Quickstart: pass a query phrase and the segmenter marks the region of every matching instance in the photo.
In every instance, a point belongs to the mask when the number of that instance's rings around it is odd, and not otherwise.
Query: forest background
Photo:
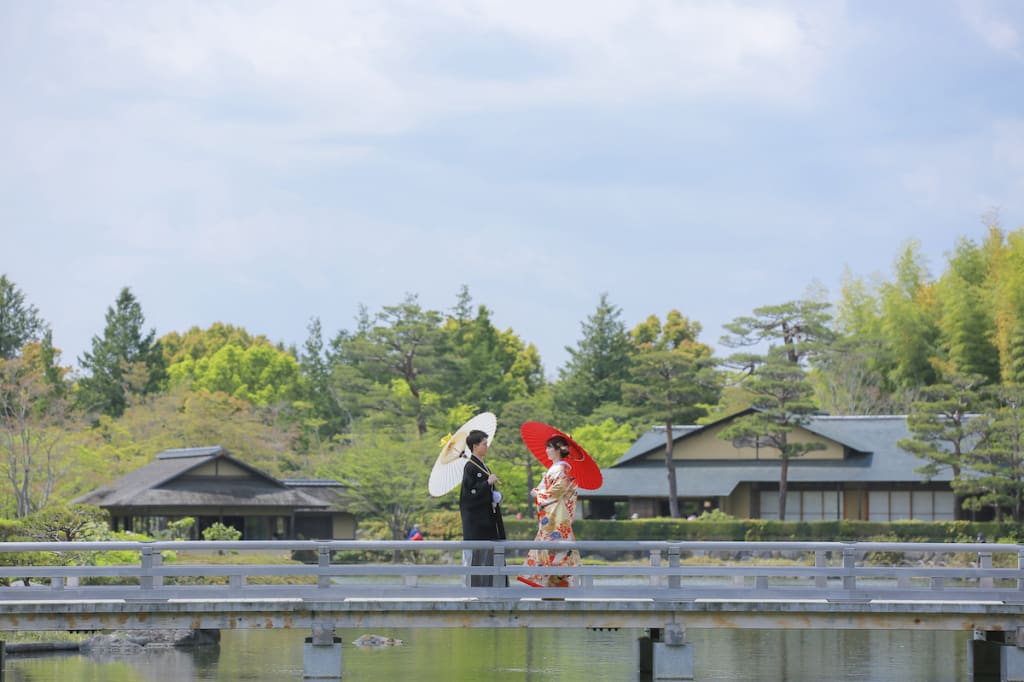
[[[22,518],[69,501],[147,463],[167,448],[220,445],[251,465],[281,478],[334,478],[350,486],[355,514],[386,523],[396,534],[430,510],[457,508],[457,491],[436,500],[427,494],[426,480],[443,438],[478,411],[494,411],[500,423],[488,460],[501,478],[507,513],[531,514],[527,493],[541,472],[517,435],[526,420],[545,421],[571,433],[607,468],[651,425],[706,423],[754,405],[760,412],[732,427],[727,437],[772,439],[784,459],[805,454],[786,441],[787,432],[818,411],[838,415],[907,414],[913,437],[900,445],[922,457],[922,478],[946,466],[955,470],[954,488],[971,504],[1021,519],[1024,480],[1024,229],[1006,232],[990,217],[980,239],[962,238],[949,251],[938,275],[933,275],[914,242],[895,255],[891,274],[867,278],[845,272],[836,298],[818,286],[789,301],[752,302],[751,314],[730,322],[720,344],[736,351],[720,357],[701,337],[702,327],[682,310],[657,311],[630,329],[608,293],[600,294],[595,311],[580,323],[580,336],[554,380],[548,380],[537,348],[512,330],[495,328],[491,310],[463,286],[447,311],[424,309],[415,293],[379,310],[360,309],[354,328],[326,334],[317,318],[311,319],[302,347],[288,347],[228,322],[160,334],[146,326],[143,308],[128,286],[121,290],[76,370],[65,364],[45,316],[5,274],[0,282],[0,517]],[[673,517],[678,515],[674,479],[668,475]]]

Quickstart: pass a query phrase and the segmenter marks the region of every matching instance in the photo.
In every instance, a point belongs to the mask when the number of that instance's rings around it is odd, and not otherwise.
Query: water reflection
[[[400,629],[342,630],[345,682],[374,682],[391,679],[414,679],[421,682],[446,682],[483,677],[491,682],[548,682],[580,677],[586,682],[643,681],[637,667],[637,630],[595,631],[576,629],[476,629]],[[913,631],[852,631],[689,630],[687,634],[694,649],[696,679],[701,680],[788,682],[806,680],[826,680],[868,682],[939,682],[966,679],[966,634]],[[135,654],[65,655],[8,658],[6,682],[55,682],[69,680],[88,682],[200,682],[277,682],[302,680],[302,643],[306,632],[298,631],[224,631],[220,647],[195,650],[162,649]],[[403,639],[404,646],[373,649],[351,645],[358,636],[371,633]]]

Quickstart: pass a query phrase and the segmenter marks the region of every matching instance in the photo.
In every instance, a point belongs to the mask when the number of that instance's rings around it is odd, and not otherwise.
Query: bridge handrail
[[[923,595],[1024,604],[1024,544],[960,543],[656,541],[582,541],[557,543],[530,541],[448,541],[282,540],[278,541],[14,542],[0,544],[0,563],[20,553],[45,553],[32,560],[53,561],[54,565],[0,565],[0,579],[23,582],[24,586],[0,585],[0,599],[38,599],[42,601],[101,595],[165,598],[218,594],[227,589],[233,594],[309,595],[311,590],[321,598],[405,594],[411,589],[424,596],[486,594],[504,599],[528,589],[515,581],[516,575],[571,575],[578,585],[545,593],[599,598],[625,594],[658,600],[737,597],[742,599],[815,598],[847,600],[919,598]],[[164,551],[213,553],[257,551],[306,552],[312,563],[231,563],[230,554],[216,563],[163,563]],[[632,558],[605,565],[586,564],[575,567],[535,567],[522,564],[524,550],[557,548],[580,550],[585,557],[623,552]],[[138,563],[76,566],[58,565],[79,552],[138,552]],[[469,576],[507,576],[516,590],[467,587]],[[475,549],[494,549],[494,564],[479,566],[463,565],[463,551]],[[795,554],[807,564],[760,564],[755,561],[773,553]],[[373,552],[407,558],[405,563],[359,560],[353,553]],[[1016,554],[1015,567],[995,567],[992,562],[995,554]],[[306,583],[256,584],[268,578],[295,578]],[[948,567],[933,560],[939,554],[962,555]],[[189,584],[188,579],[216,577],[228,584]],[[918,564],[908,566],[898,558],[911,552]],[[419,563],[430,553],[439,554],[439,562]],[[714,556],[726,552],[727,564]],[[863,560],[874,553],[871,564]]]
[[[325,548],[332,552],[357,550],[364,551],[397,551],[483,549],[501,546],[508,550],[525,550],[555,546],[582,551],[609,551],[638,553],[656,550],[703,551],[707,552],[730,551],[815,551],[840,552],[848,550],[859,554],[868,552],[997,553],[1019,553],[1024,551],[1024,545],[995,543],[879,542],[853,542],[831,541],[817,542],[717,541],[565,541],[554,543],[529,540],[499,541],[462,541],[352,540],[243,540],[239,541],[103,541],[65,542],[0,542],[0,552],[165,551],[207,550],[220,551],[315,551]]]

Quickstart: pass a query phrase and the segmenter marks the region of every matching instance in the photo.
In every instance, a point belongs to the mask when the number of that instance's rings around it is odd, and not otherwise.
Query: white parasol
[[[445,494],[461,483],[464,469],[469,459],[466,450],[466,438],[472,430],[480,430],[488,434],[487,442],[489,446],[496,431],[496,418],[493,413],[483,412],[470,419],[445,441],[430,474],[428,488],[431,495],[437,497]]]

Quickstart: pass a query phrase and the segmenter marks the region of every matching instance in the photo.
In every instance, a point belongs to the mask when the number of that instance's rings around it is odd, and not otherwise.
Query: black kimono
[[[464,540],[505,540],[506,536],[500,506],[493,502],[494,487],[486,481],[491,471],[478,457],[470,456],[463,473],[459,502],[462,521]],[[493,565],[493,550],[473,550],[472,555],[472,566]],[[470,586],[495,586],[492,576],[472,576]],[[507,577],[500,577],[495,584],[507,586]]]

